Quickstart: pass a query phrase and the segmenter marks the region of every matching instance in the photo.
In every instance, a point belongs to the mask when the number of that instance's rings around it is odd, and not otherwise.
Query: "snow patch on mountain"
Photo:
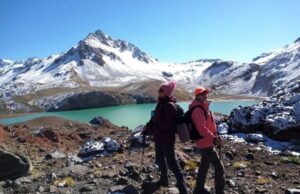
[[[274,94],[275,90],[284,86],[290,83],[300,79],[300,41],[296,41],[292,44],[288,45],[281,49],[276,50],[267,54],[263,54],[253,60],[254,63],[261,64],[262,66],[258,73],[253,87],[251,92],[256,95],[261,96],[270,96]]]

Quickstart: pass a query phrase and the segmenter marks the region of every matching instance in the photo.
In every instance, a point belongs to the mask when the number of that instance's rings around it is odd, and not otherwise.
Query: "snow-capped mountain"
[[[230,90],[234,93],[245,93],[249,92],[253,78],[252,72],[257,71],[257,67],[252,64],[243,64],[218,60],[200,60],[181,64],[160,62],[156,59],[148,55],[133,44],[118,39],[116,40],[105,34],[102,31],[98,30],[90,34],[76,45],[69,50],[58,55],[53,55],[43,59],[34,58],[30,58],[24,62],[17,62],[5,60],[1,60],[0,73],[1,77],[0,82],[1,93],[4,97],[16,95],[22,95],[51,88],[63,87],[64,88],[93,87],[101,88],[106,87],[121,87],[130,83],[135,83],[147,80],[157,80],[164,81],[168,79],[175,79],[181,84],[190,88],[200,84],[208,86],[214,85],[224,89],[233,88],[241,82],[237,80],[246,73],[251,71],[251,75],[247,75],[243,79],[246,84],[242,90]],[[225,75],[226,79],[219,79]]]
[[[31,95],[30,97],[26,96],[21,102],[27,101],[32,105],[42,97],[55,96],[59,95],[72,92],[107,91],[111,91],[133,95],[139,94],[153,96],[153,92],[160,82],[172,79],[177,81],[182,95],[184,92],[190,91],[196,86],[201,85],[214,88],[218,93],[233,94],[240,94],[271,95],[275,88],[299,78],[300,41],[299,39],[292,44],[270,53],[264,54],[256,58],[250,63],[241,63],[230,61],[224,61],[220,59],[206,59],[182,63],[177,63],[161,62],[142,51],[136,46],[126,41],[113,38],[98,30],[86,37],[73,47],[67,51],[56,55],[52,55],[46,58],[29,58],[25,62],[6,60],[0,60],[0,99],[10,99],[15,96]],[[42,101],[47,103],[47,99]]]
[[[23,95],[34,91],[57,87],[79,87],[83,85],[87,86],[104,87],[113,87],[129,81],[133,82],[135,79],[140,78],[162,79],[163,76],[158,74],[160,65],[156,59],[150,57],[135,46],[125,41],[114,40],[99,30],[90,34],[83,40],[66,52],[43,59],[31,58],[23,63],[8,61],[2,62],[0,68],[0,82],[2,91],[6,91],[10,95]]]
[[[208,87],[212,87],[221,93],[232,94],[250,94],[251,89],[255,80],[257,73],[260,68],[260,66],[254,63],[240,63],[229,61],[218,61],[213,63],[213,64],[203,71],[202,75],[197,79],[196,83],[199,83],[199,85],[203,85]]]
[[[282,48],[269,53],[265,53],[258,57],[253,60],[254,63],[261,64],[262,66],[257,75],[254,85],[252,89],[252,93],[256,95],[269,96],[273,94],[275,90],[284,86],[290,83],[300,79],[300,37],[295,42]]]

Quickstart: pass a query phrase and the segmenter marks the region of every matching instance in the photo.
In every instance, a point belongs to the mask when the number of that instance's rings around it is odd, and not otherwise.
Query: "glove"
[[[146,136],[148,133],[149,128],[148,128],[147,124],[146,124],[143,129],[141,133],[141,135]]]

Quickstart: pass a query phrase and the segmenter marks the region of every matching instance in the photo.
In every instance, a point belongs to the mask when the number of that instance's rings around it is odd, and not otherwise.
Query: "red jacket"
[[[199,134],[204,137],[200,139],[195,141],[197,147],[201,149],[202,148],[206,148],[213,147],[214,145],[214,140],[217,136],[217,130],[216,125],[214,120],[214,116],[209,109],[209,105],[207,102],[201,103],[195,100],[190,104],[189,109],[190,109],[195,106],[200,105],[206,110],[207,115],[207,119],[206,119],[204,111],[200,108],[195,108],[192,114],[192,119],[199,133]]]
[[[174,144],[175,142],[175,135],[173,131],[172,131],[175,126],[176,118],[176,110],[174,104],[175,102],[176,104],[176,99],[173,97],[167,97],[164,99],[159,99],[159,101],[155,109],[155,112],[148,126],[152,126],[150,128],[150,132],[153,136],[155,142],[167,144]]]

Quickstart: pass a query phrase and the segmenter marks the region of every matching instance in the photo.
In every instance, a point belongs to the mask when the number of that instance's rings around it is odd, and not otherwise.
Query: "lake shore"
[[[228,95],[222,94],[220,95],[209,95],[209,100],[216,101],[223,101],[240,100],[256,100],[261,101],[267,98],[267,97],[252,96],[244,95]]]
[[[250,100],[254,100],[261,101],[265,99],[265,97],[248,96],[244,95],[227,95],[221,94],[223,95],[211,95],[209,96],[209,100],[216,102],[221,101],[233,101],[237,100],[241,101],[246,100],[244,101]],[[40,112],[32,112],[28,113],[14,113],[4,114],[0,114],[0,119],[4,119],[13,118],[21,116],[23,116],[36,113],[42,113]],[[182,102],[189,102],[192,100],[190,99],[181,101]]]
[[[13,118],[15,117],[28,115],[34,113],[38,113],[36,112],[32,112],[30,113],[14,113],[4,114],[0,114],[0,119]]]

